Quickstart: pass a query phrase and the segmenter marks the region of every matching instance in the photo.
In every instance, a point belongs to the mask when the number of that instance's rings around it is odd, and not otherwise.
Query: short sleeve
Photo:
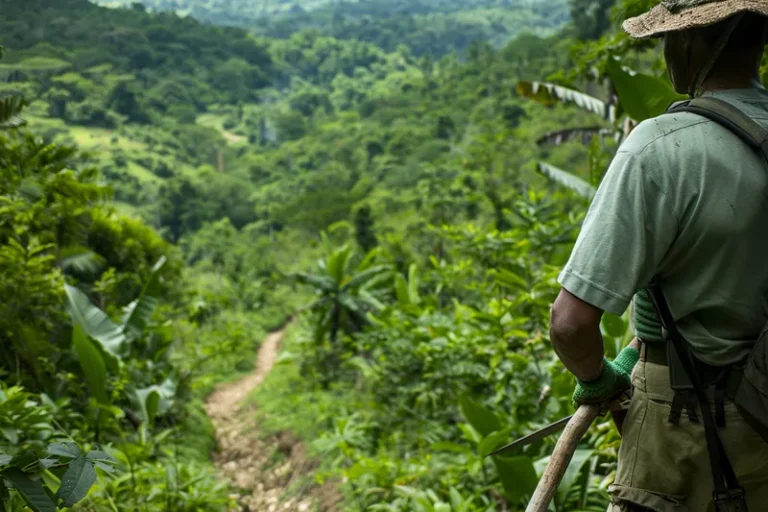
[[[558,280],[565,289],[577,297],[598,308],[621,316],[629,305],[634,295],[651,281],[661,261],[676,237],[679,225],[667,195],[643,165],[642,156],[633,152],[619,151],[610,166],[591,205],[572,253]]]

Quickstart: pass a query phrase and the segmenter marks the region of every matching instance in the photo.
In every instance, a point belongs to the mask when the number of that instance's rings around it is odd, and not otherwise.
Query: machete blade
[[[515,448],[525,446],[555,433],[562,431],[573,417],[573,415],[571,415],[555,422],[524,437],[519,439],[496,450],[489,454],[489,456],[497,455],[502,452]]]

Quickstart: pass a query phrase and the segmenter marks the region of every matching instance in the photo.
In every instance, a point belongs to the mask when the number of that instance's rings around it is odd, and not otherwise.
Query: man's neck
[[[699,91],[700,93],[736,89],[762,88],[763,87],[760,81],[757,77],[751,78],[739,78],[732,76],[713,76],[703,82]]]
[[[700,87],[699,93],[735,89],[761,88],[762,86],[757,68],[753,61],[742,56],[737,56],[730,58],[727,56],[723,56]]]

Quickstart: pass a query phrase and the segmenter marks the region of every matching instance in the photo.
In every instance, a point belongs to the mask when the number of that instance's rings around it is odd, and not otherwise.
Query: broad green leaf
[[[63,507],[71,507],[85,497],[96,480],[96,473],[92,462],[88,461],[84,456],[80,456],[72,461],[62,479],[57,495],[62,501]]]
[[[392,269],[389,265],[382,265],[369,268],[358,273],[346,282],[341,289],[343,291],[351,290],[368,285],[373,282],[374,278]]]
[[[97,461],[116,462],[116,460],[109,454],[103,451],[97,450],[91,450],[86,456],[86,458],[92,461]]]
[[[449,491],[451,502],[452,507],[457,510],[465,503],[464,499],[456,488],[452,486]]]
[[[102,470],[108,473],[112,474],[116,471],[114,467],[109,465],[102,461],[98,460],[94,461],[92,461],[95,467],[97,467]]]
[[[433,508],[432,504],[428,498],[422,493],[415,489],[414,488],[400,485],[395,485],[395,491],[399,494],[412,499],[420,508],[426,512],[431,512]]]
[[[616,115],[615,107],[597,98],[573,89],[550,83],[531,81],[522,81],[517,84],[516,91],[522,97],[528,98],[547,106],[562,102],[572,103],[587,111],[594,113],[611,122],[615,121]]]
[[[311,286],[321,291],[327,292],[336,291],[336,285],[330,277],[326,276],[321,276],[304,273],[296,273],[291,276],[300,283]]]
[[[76,458],[82,455],[80,448],[74,443],[55,443],[47,446],[46,452],[50,455],[66,457],[71,458]]]
[[[409,268],[408,279],[408,289],[409,299],[411,304],[418,305],[421,301],[419,294],[419,289],[418,266],[415,264],[411,264]]]
[[[28,507],[36,512],[56,512],[56,506],[46,492],[40,480],[33,480],[26,474],[18,468],[9,468],[0,472],[0,476],[7,481],[21,496]]]
[[[10,463],[12,466],[25,471],[35,468],[39,465],[39,457],[36,451],[32,450],[26,450],[16,454],[13,458]]]
[[[345,246],[335,251],[328,259],[327,268],[328,275],[333,279],[336,287],[340,287],[343,283],[344,276],[351,253],[352,249],[348,246]]]
[[[602,321],[602,325],[607,335],[616,338],[624,336],[629,326],[627,324],[622,318],[616,315],[606,312],[603,317]]]
[[[518,503],[524,498],[532,495],[535,490],[538,483],[538,478],[531,458],[523,456],[518,457],[494,457],[493,459],[497,469],[498,474],[507,497],[512,503]]]
[[[4,466],[10,463],[13,458],[13,457],[4,453],[0,453],[0,466]]]
[[[494,281],[501,286],[509,289],[520,290],[528,290],[529,288],[528,283],[520,276],[510,271],[504,269],[494,272]]]
[[[577,449],[562,479],[557,491],[556,497],[558,504],[563,504],[579,477],[581,470],[594,454],[594,450],[588,449]]]
[[[608,59],[606,70],[618,95],[622,107],[629,117],[638,122],[661,115],[674,102],[685,98],[675,92],[669,82],[649,75],[627,72],[616,59]]]
[[[170,400],[175,396],[176,390],[176,384],[170,380],[166,380],[161,386],[154,385],[146,388],[135,390],[133,394],[133,402],[139,416],[148,424],[153,424],[156,417],[159,413],[165,412],[170,408],[171,404]]]
[[[8,442],[12,445],[17,445],[19,441],[19,434],[18,429],[11,427],[0,427],[0,431]]]
[[[160,274],[162,269],[166,262],[166,258],[162,257],[154,266],[146,283],[138,299],[131,303],[127,310],[122,322],[123,329],[128,339],[136,339],[140,337],[155,311],[159,302],[158,297],[160,293]]]
[[[514,431],[515,427],[510,427],[500,431],[495,432],[490,435],[485,437],[480,443],[478,447],[478,450],[481,457],[485,457],[504,444],[504,443],[509,441],[510,434]]]
[[[126,337],[122,328],[113,322],[102,310],[95,306],[85,294],[75,287],[64,285],[69,302],[69,312],[74,323],[80,325],[88,336],[98,341],[106,352],[119,361],[121,349]]]
[[[79,361],[84,374],[86,383],[91,394],[99,403],[105,404],[109,403],[107,392],[107,372],[106,365],[101,353],[96,347],[91,339],[86,336],[82,327],[78,322],[73,327],[73,347]]]
[[[70,272],[76,272],[82,274],[94,275],[99,271],[103,262],[103,258],[85,247],[75,246],[71,246],[61,250],[59,266],[65,271]]]
[[[462,413],[467,420],[478,433],[484,437],[502,429],[501,423],[497,416],[489,409],[483,405],[478,403],[467,397],[462,397],[459,400]]]
[[[395,276],[395,290],[397,298],[401,305],[407,306],[411,304],[410,296],[408,286],[406,279],[398,272]]]
[[[4,478],[0,474],[0,504],[5,504],[10,498],[10,492]]]

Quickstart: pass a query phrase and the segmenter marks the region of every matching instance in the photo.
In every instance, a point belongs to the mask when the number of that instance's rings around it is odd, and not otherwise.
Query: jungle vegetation
[[[523,510],[554,444],[552,438],[500,457],[485,457],[504,442],[570,413],[573,379],[556,360],[548,341],[548,312],[558,288],[555,280],[576,238],[583,214],[627,125],[660,114],[673,96],[655,43],[630,43],[618,30],[616,20],[648,7],[648,2],[574,0],[537,5],[497,0],[413,2],[259,2],[168,0],[111,9],[84,0],[2,0],[0,40],[0,309],[0,506],[1,510],[226,511],[232,491],[212,470],[213,435],[201,403],[214,385],[251,368],[261,338],[293,318],[278,366],[254,395],[265,427],[298,435],[320,464],[307,479],[337,483],[348,510],[463,512]],[[604,510],[620,438],[609,421],[593,426],[557,494],[556,511]],[[627,318],[607,316],[603,326],[609,356],[633,335]]]

